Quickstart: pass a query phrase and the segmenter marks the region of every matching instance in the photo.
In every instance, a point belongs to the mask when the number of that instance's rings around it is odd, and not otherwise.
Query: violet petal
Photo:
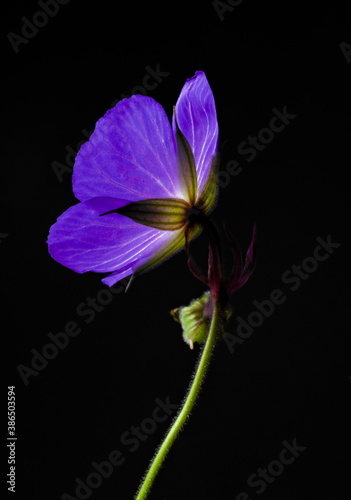
[[[201,193],[204,186],[210,173],[213,157],[216,152],[218,139],[218,128],[215,104],[213,95],[204,72],[198,70],[193,77],[187,80],[178,99],[175,110],[178,126],[188,141],[192,150],[194,155],[198,179],[198,193]],[[176,126],[174,116],[173,119],[173,129],[176,133]]]
[[[101,214],[125,205],[130,201],[106,197],[99,197],[74,205],[62,214],[51,228],[48,239],[49,252],[54,259],[65,266],[79,273],[90,271],[99,272],[120,272],[121,276],[116,278],[115,282],[124,277],[131,274],[147,261],[152,261],[152,255],[157,254],[162,249],[172,247],[174,238],[178,235],[179,231],[172,232],[159,230],[142,225],[118,213],[113,213],[106,215]]]
[[[121,101],[106,113],[104,117],[98,120],[96,127],[88,142],[82,145],[77,155],[73,172],[73,189],[75,196],[83,202],[93,197],[104,196],[126,199],[133,201],[150,198],[182,197],[178,177],[178,170],[174,136],[167,116],[161,105],[148,96],[135,95],[130,98]]]

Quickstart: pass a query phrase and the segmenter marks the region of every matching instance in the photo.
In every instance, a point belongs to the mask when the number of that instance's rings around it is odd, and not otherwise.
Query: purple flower
[[[63,213],[51,228],[48,238],[49,252],[53,258],[63,265],[79,273],[90,271],[110,274],[101,281],[111,286],[124,277],[145,271],[160,263],[184,247],[186,242],[201,231],[201,217],[209,213],[216,201],[216,179],[215,170],[218,129],[214,99],[204,72],[198,71],[194,76],[186,81],[174,109],[172,127],[161,104],[149,97],[137,95],[121,101],[98,121],[89,141],[82,146],[76,158],[73,175],[73,192],[80,202]]]

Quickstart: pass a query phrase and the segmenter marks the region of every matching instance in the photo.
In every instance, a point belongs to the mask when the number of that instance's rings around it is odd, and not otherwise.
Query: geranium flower
[[[171,125],[162,107],[153,98],[137,95],[121,101],[98,121],[91,137],[80,149],[76,158],[73,175],[73,192],[80,202],[63,213],[51,228],[48,238],[49,252],[55,260],[78,273],[88,272],[111,273],[101,281],[110,286],[125,277],[143,272],[157,265],[184,247],[187,242],[201,231],[201,218],[210,212],[216,201],[216,182],[215,163],[218,135],[217,117],[213,95],[204,72],[198,71],[194,76],[186,81],[176,104]]]

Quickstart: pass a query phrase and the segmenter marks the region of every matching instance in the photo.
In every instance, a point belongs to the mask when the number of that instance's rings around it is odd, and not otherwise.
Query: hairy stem
[[[186,397],[184,401],[183,405],[155,455],[150,465],[135,497],[135,500],[145,500],[151,489],[157,475],[163,463],[175,440],[179,434],[191,412],[199,395],[200,390],[208,369],[209,363],[217,340],[222,332],[224,323],[223,318],[223,310],[218,300],[213,305],[213,313],[209,333],[204,346],[201,352],[197,366]]]

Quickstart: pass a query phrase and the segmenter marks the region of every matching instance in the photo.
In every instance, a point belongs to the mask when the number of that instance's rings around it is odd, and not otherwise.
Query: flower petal
[[[194,77],[187,80],[178,99],[175,109],[178,125],[184,135],[189,143],[195,158],[198,180],[198,192],[201,193],[210,172],[213,155],[216,153],[218,138],[218,128],[215,104],[213,95],[205,74],[201,71],[197,71]],[[173,130],[176,131],[176,125],[174,117],[173,120]]]
[[[73,172],[73,188],[75,196],[82,202],[94,197],[105,196],[126,199],[133,201],[150,198],[182,197],[180,188],[174,135],[166,114],[161,105],[148,96],[135,95],[130,98],[120,101],[115,107],[111,109],[97,122],[96,127],[88,142],[82,145],[77,155]]]
[[[164,247],[174,246],[174,240],[182,231],[164,231],[148,227],[137,223],[125,216],[115,213],[102,216],[99,215],[125,205],[129,201],[106,197],[98,197],[88,201],[79,203],[62,214],[51,228],[48,239],[49,252],[53,258],[63,265],[80,273],[89,271],[100,272],[118,272],[121,276],[116,278],[115,282],[124,277],[134,273],[139,266],[147,264],[150,258],[157,256],[155,263],[162,260],[157,252]],[[181,249],[181,245],[174,249]]]

